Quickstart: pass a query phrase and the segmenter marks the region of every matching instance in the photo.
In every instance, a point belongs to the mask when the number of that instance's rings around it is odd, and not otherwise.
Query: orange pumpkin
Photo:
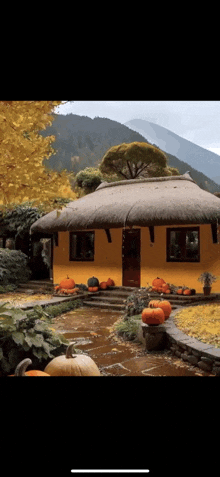
[[[167,289],[169,289],[169,285],[166,283],[164,283],[164,285],[163,283],[161,287],[163,292],[166,292]]]
[[[156,291],[158,290],[157,287],[153,286],[152,289],[152,291],[158,292]]]
[[[91,292],[97,292],[99,288],[97,287],[88,287],[88,291]]]
[[[43,371],[37,370],[31,370],[26,372],[26,368],[30,365],[32,364],[32,362],[30,358],[26,358],[18,364],[15,370],[15,374],[13,375],[8,375],[11,376],[50,376],[49,374]]]
[[[165,320],[165,316],[163,310],[160,308],[144,308],[142,312],[142,321],[147,324],[152,325],[157,325],[162,324]]]
[[[148,305],[150,308],[155,308],[159,307],[159,305],[161,301],[159,300],[151,300]]]
[[[166,283],[162,278],[156,277],[158,278],[156,278],[152,281],[152,285],[158,288],[158,287],[162,287],[162,285]]]
[[[54,290],[57,291],[60,289],[60,286],[58,285],[54,287]]]
[[[59,287],[65,289],[71,289],[75,287],[75,281],[72,279],[68,277],[68,276],[67,274],[67,278],[61,281]]]
[[[166,300],[151,300],[149,303],[149,307],[152,308],[161,308],[163,310],[165,318],[165,320],[168,319],[172,310],[172,308],[170,302]]]
[[[177,294],[183,294],[183,290],[184,289],[180,288],[177,290]]]
[[[107,289],[108,287],[107,282],[104,282],[104,281],[100,283],[99,286],[101,289]]]
[[[191,295],[191,290],[188,288],[183,291],[183,295]]]
[[[108,278],[107,282],[106,282],[108,286],[115,286],[115,285],[114,281],[110,278]]]
[[[166,294],[170,294],[171,292],[172,291],[168,288],[165,292]]]

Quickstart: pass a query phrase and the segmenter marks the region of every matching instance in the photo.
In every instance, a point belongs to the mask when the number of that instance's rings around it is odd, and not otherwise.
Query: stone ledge
[[[168,345],[170,341],[170,348],[174,354],[180,357],[185,361],[186,360],[190,362],[194,365],[202,369],[214,374],[219,377],[220,373],[220,368],[218,365],[218,361],[220,366],[220,348],[216,348],[209,344],[204,343],[194,338],[184,334],[182,331],[177,328],[173,320],[173,319],[177,313],[186,307],[181,306],[177,309],[171,312],[169,319],[164,323],[166,329],[166,333],[168,338]],[[181,348],[185,350],[183,354]],[[207,357],[209,361],[206,362]]]

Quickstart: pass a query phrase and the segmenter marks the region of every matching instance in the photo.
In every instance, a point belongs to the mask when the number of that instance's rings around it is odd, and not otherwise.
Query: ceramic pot
[[[206,296],[210,295],[211,291],[211,287],[209,286],[204,286],[203,289],[204,295]]]

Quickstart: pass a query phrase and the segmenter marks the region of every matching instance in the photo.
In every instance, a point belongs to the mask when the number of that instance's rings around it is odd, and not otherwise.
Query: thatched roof
[[[31,233],[38,232],[44,232],[51,233],[59,231],[68,231],[92,229],[108,229],[134,225],[138,226],[169,225],[209,223],[216,223],[216,219],[220,222],[220,199],[212,194],[201,189],[186,172],[184,175],[145,179],[128,180],[111,183],[102,183],[94,192],[68,204],[59,215],[56,209],[36,221],[31,227]]]

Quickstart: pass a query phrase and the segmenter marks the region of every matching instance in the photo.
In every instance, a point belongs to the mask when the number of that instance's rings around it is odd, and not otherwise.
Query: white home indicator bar
[[[82,473],[147,473],[151,471],[148,469],[100,469],[72,469],[71,472]]]

